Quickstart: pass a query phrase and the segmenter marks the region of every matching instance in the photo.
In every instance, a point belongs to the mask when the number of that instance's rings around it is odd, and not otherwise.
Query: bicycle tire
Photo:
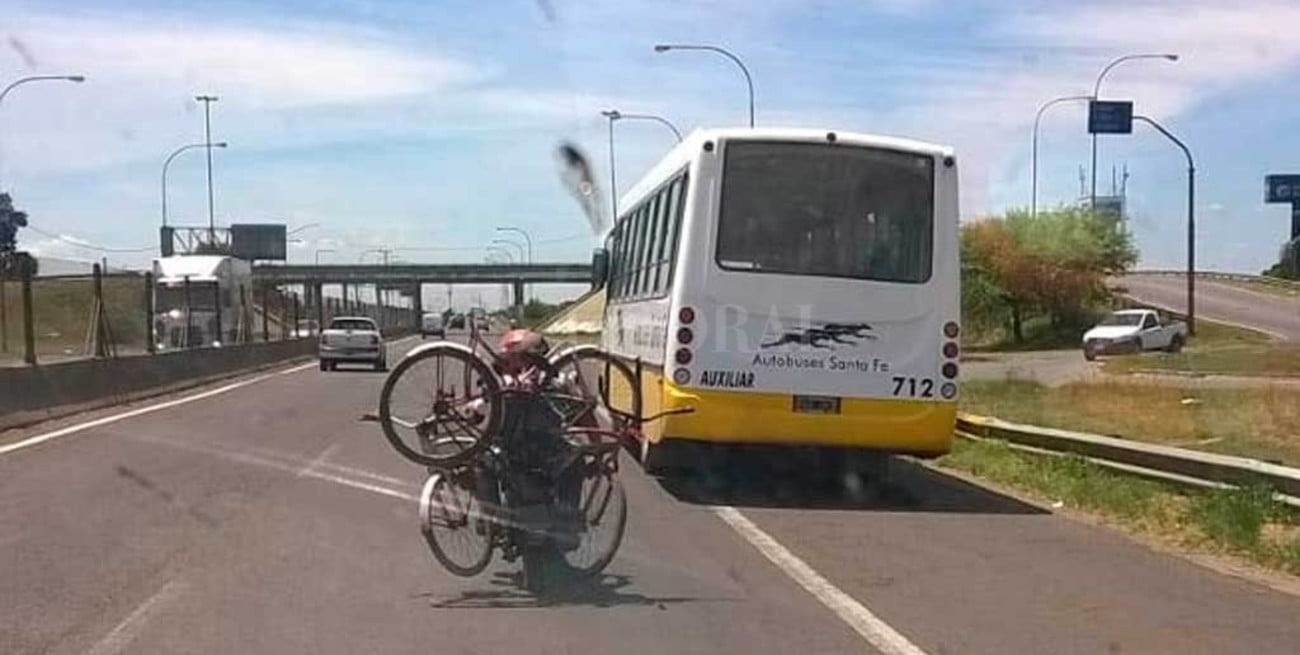
[[[462,577],[471,577],[479,574],[491,563],[493,555],[496,523],[483,513],[483,508],[472,488],[464,487],[470,500],[464,508],[452,507],[453,510],[463,510],[466,516],[453,518],[465,522],[455,530],[481,530],[483,546],[480,552],[466,563],[453,558],[437,536],[436,524],[440,518],[434,515],[439,508],[447,509],[442,498],[437,495],[438,489],[454,483],[454,477],[440,472],[430,476],[423,487],[420,498],[419,511],[421,532],[436,560],[449,572]],[[472,509],[472,505],[478,505],[476,510]]]
[[[406,357],[395,367],[386,379],[380,395],[379,420],[382,431],[389,442],[403,457],[418,464],[443,469],[458,466],[476,457],[501,430],[503,419],[500,380],[486,363],[464,346],[443,342],[418,349]],[[444,453],[432,452],[427,448],[417,450],[407,443],[398,432],[395,425],[396,421],[411,422],[394,417],[392,405],[394,393],[405,374],[421,363],[436,357],[444,357],[460,361],[463,365],[464,381],[467,388],[472,385],[471,372],[482,386],[478,396],[485,401],[486,412],[479,420],[478,435],[467,445],[463,443],[466,439],[457,438],[443,439],[442,443],[456,443],[457,451]],[[438,409],[439,398],[435,398],[429,414],[407,428],[415,432],[415,437],[423,442],[425,438],[420,432],[423,426]],[[470,417],[457,414],[451,421],[466,429]],[[467,397],[461,404],[470,402]],[[439,441],[434,439],[431,446]],[[439,422],[433,423],[435,429]]]
[[[592,479],[602,479],[608,482],[609,494],[598,494],[588,498],[584,489],[583,498],[579,508],[583,515],[584,522],[589,521],[588,508],[600,515],[594,518],[599,522],[612,522],[612,541],[589,562],[583,563],[575,562],[572,554],[581,551],[582,545],[572,551],[563,553],[564,562],[570,569],[583,576],[593,576],[602,572],[610,563],[618,552],[625,534],[628,515],[626,494],[620,480],[611,473],[601,471]],[[580,538],[580,543],[586,540],[591,533],[592,525],[584,525],[583,534]]]
[[[583,360],[596,364],[599,370],[606,370],[608,375],[617,374],[629,391],[630,397],[627,407],[613,408],[609,396],[611,386],[608,378],[600,385],[601,399],[607,409],[613,410],[618,414],[611,414],[617,428],[640,427],[630,424],[643,416],[642,393],[633,371],[623,360],[609,352],[594,345],[581,345],[565,349],[548,358],[553,374],[562,375],[568,366],[580,371]]]

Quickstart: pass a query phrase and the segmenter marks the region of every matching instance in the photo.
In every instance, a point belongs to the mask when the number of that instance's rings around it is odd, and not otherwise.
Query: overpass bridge
[[[253,275],[256,282],[281,286],[301,286],[308,305],[315,305],[319,315],[325,303],[313,299],[323,299],[322,285],[342,285],[344,299],[348,297],[348,287],[372,286],[378,289],[395,289],[413,298],[415,321],[423,313],[420,287],[424,284],[510,284],[513,304],[520,307],[525,301],[524,289],[526,284],[548,284],[552,283],[593,284],[593,266],[589,263],[451,264],[304,264],[284,265],[262,264],[254,266]]]

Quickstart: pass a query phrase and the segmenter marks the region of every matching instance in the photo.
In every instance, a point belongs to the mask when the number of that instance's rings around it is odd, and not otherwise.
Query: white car
[[[1082,343],[1084,356],[1090,361],[1100,354],[1141,352],[1152,350],[1163,350],[1169,352],[1178,352],[1185,345],[1187,336],[1187,325],[1180,321],[1164,321],[1156,311],[1147,309],[1114,311],[1084,334]]]
[[[335,317],[320,335],[318,353],[321,371],[334,370],[339,363],[366,363],[372,365],[376,371],[386,371],[386,349],[382,335],[375,322],[367,317]]]
[[[431,335],[440,338],[446,338],[446,330],[444,321],[442,315],[437,313],[424,313],[421,319],[421,338],[423,339]]]

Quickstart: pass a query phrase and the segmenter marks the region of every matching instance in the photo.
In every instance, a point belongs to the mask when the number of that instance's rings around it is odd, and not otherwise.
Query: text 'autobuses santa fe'
[[[645,414],[689,406],[695,411],[648,424],[644,456],[665,455],[671,446],[695,442],[817,445],[934,456],[949,450],[956,416],[959,321],[958,169],[951,149],[910,140],[822,130],[745,129],[698,130],[672,150],[621,199],[619,217],[605,240],[603,345],[619,356],[642,360]]]

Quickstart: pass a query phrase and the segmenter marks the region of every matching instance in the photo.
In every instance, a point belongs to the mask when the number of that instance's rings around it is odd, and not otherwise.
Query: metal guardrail
[[[1206,271],[1198,271],[1196,277],[1203,279],[1248,282],[1255,282],[1292,290],[1300,291],[1300,282],[1267,276],[1247,274]],[[1187,271],[1157,269],[1155,270],[1138,270],[1129,272],[1125,275],[1151,275],[1184,277]]]
[[[1206,487],[1238,486],[1252,484],[1266,484],[1277,492],[1283,502],[1300,508],[1300,469],[1248,458],[1216,454],[1162,445],[1137,442],[1113,437],[1012,423],[989,417],[960,414],[957,423],[958,435],[978,438],[1002,440],[1021,448],[1051,454],[1076,454],[1099,464],[1136,474],[1180,483]]]

